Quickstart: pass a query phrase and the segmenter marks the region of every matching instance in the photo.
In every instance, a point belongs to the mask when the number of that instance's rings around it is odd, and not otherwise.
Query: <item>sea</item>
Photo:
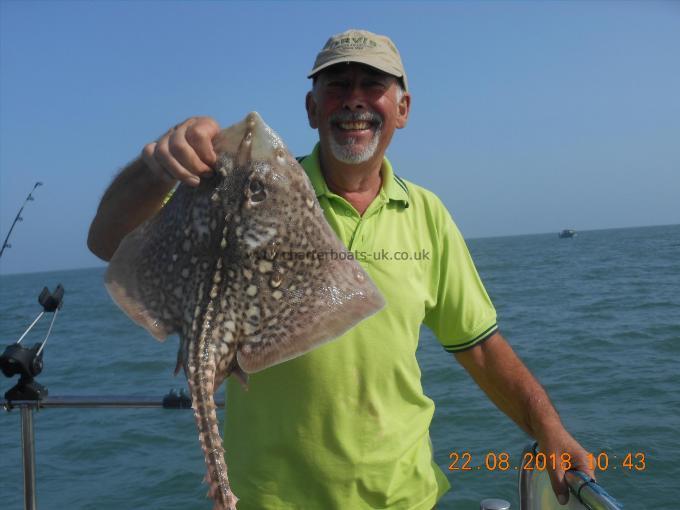
[[[469,240],[469,248],[498,313],[500,328],[515,350],[547,390],[568,431],[593,454],[598,482],[627,509],[678,509],[680,499],[680,225],[578,232],[577,238],[560,239],[555,233]],[[205,470],[191,411],[158,409],[49,409],[34,413],[38,508],[45,510],[211,509],[202,480]],[[78,270],[0,276],[0,348],[15,341],[41,310],[36,298],[44,287],[65,286],[65,300],[44,350],[44,368],[37,380],[48,388],[50,396],[136,396],[161,398],[172,389],[187,386],[181,376],[173,377],[177,340],[158,343],[136,326],[112,303],[103,286],[103,267]],[[418,353],[425,392],[437,403],[431,430],[435,458],[453,487],[440,502],[439,509],[478,509],[482,498],[503,498],[518,510],[517,481],[521,453],[533,440],[491,404],[458,363],[441,348],[429,331],[423,328]],[[20,411],[0,411],[0,510],[23,509]],[[42,319],[24,341],[29,345],[42,339],[49,325],[49,317]],[[0,375],[0,396],[17,382]],[[465,451],[474,470],[461,470]],[[498,462],[504,452],[508,470]]]

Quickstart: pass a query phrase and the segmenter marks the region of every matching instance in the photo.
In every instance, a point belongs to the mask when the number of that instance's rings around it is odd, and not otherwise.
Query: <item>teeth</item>
[[[354,122],[344,122],[340,123],[340,127],[345,130],[362,130],[370,128],[370,123],[365,121],[356,121]]]

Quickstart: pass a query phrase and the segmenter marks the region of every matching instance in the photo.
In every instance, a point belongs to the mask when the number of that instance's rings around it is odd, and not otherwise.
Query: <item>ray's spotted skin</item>
[[[180,185],[171,200],[158,214],[126,236],[111,261],[106,276],[106,286],[114,301],[136,322],[161,341],[174,332],[180,335],[177,369],[183,368],[188,380],[200,440],[208,470],[209,495],[215,499],[215,508],[235,510],[237,499],[230,488],[213,393],[232,372],[246,385],[247,375],[302,354],[338,336],[385,305],[381,295],[359,264],[344,257],[331,257],[327,254],[346,251],[326,222],[308,178],[277,135],[253,111],[240,123],[222,131],[212,142],[219,158],[214,176],[203,179],[198,189]]]

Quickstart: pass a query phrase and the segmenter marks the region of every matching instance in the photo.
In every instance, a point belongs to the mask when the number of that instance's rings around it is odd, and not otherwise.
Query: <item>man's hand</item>
[[[217,158],[212,146],[212,139],[219,133],[220,129],[216,121],[209,117],[192,117],[171,129],[156,141],[145,146],[140,157],[128,164],[115,178],[104,194],[90,228],[88,239],[88,246],[93,253],[104,260],[110,260],[123,238],[144,221],[150,218],[162,207],[163,201],[178,179],[186,185],[197,186],[200,182],[200,177],[210,174]]]
[[[569,489],[564,477],[565,471],[562,467],[562,454],[567,453],[569,456],[570,469],[578,470],[583,472],[591,478],[596,478],[588,460],[588,453],[562,426],[558,426],[555,430],[543,430],[543,438],[538,438],[539,442],[539,449],[549,458],[554,452],[555,456],[555,465],[556,469],[552,469],[553,465],[551,461],[546,463],[546,468],[548,472],[553,490],[557,498],[561,505],[566,505],[569,498]]]
[[[144,146],[141,156],[144,162],[158,177],[162,177],[167,180],[178,180],[185,184],[196,187],[200,182],[200,177],[210,175],[213,166],[217,161],[217,157],[213,149],[212,140],[219,132],[220,128],[216,121],[210,117],[192,117],[172,128],[157,140]]]

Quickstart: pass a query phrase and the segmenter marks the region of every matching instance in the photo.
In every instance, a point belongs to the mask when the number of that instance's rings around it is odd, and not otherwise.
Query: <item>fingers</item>
[[[219,125],[212,119],[208,117],[200,117],[197,121],[189,126],[186,131],[186,139],[190,145],[194,148],[196,154],[201,161],[211,168],[217,163],[217,156],[214,151],[212,143],[212,139],[219,133],[220,129]]]
[[[555,458],[565,461],[556,463],[555,469],[548,469],[552,489],[561,505],[566,505],[570,496],[569,488],[565,476],[565,469],[577,470],[585,473],[589,477],[595,479],[594,474],[591,464],[588,460],[588,452],[572,438],[567,435],[567,440],[557,444],[553,447],[548,447],[545,451],[555,455]]]
[[[564,478],[564,471],[561,469],[554,470],[548,470],[548,472],[552,488],[557,498],[560,505],[566,505],[568,501],[569,497],[569,491],[568,487]]]
[[[581,471],[594,480],[596,480],[592,458],[592,454],[583,449],[577,453],[573,455],[572,469]]]
[[[156,145],[153,157],[166,172],[185,184],[192,186],[197,186],[200,182],[198,175],[191,170],[180,163],[175,157],[170,147],[170,140],[172,136],[172,131],[160,138]]]
[[[168,140],[168,147],[171,154],[182,167],[200,176],[211,172],[211,165],[215,163],[216,158],[212,150],[212,137],[210,130],[200,128],[204,123],[200,122],[197,130],[196,124],[199,122],[193,118],[175,127],[170,133]],[[200,150],[208,161],[204,161],[197,151]]]
[[[154,156],[157,144],[157,142],[153,142],[144,146],[141,156],[144,162],[151,171],[159,178],[165,181],[175,181],[175,177],[157,162]]]
[[[155,142],[146,145],[142,152],[142,158],[149,168],[158,176],[165,179],[179,180],[183,183],[192,186],[198,186],[202,177],[212,175],[212,167],[218,160],[212,146],[212,139],[219,131],[219,125],[212,119],[208,117],[193,117],[172,128]]]

